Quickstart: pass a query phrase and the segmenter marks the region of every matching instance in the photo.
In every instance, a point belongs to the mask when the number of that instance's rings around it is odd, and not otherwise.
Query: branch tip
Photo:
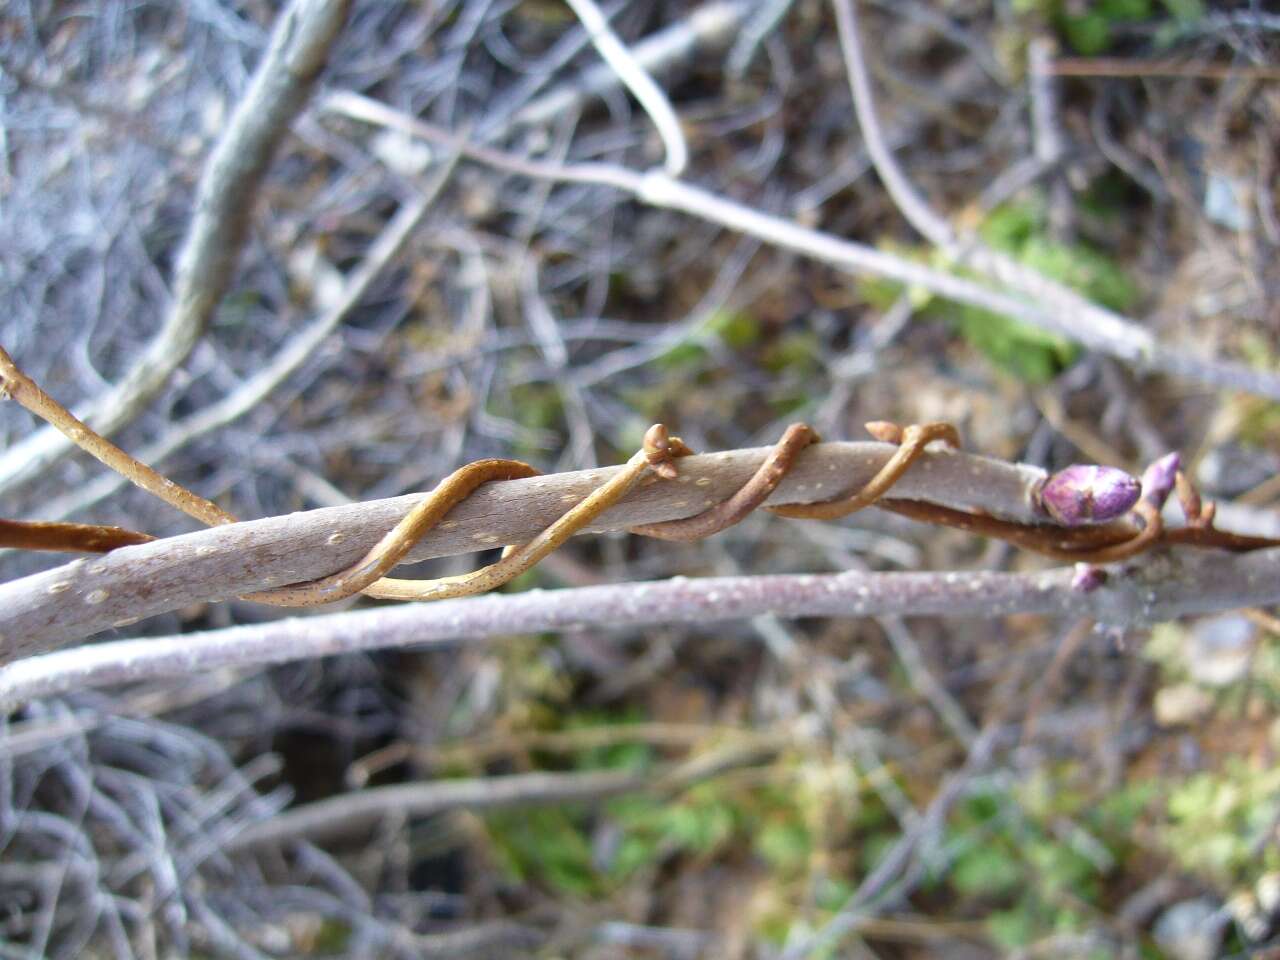
[[[1172,452],[1156,460],[1147,467],[1142,476],[1141,486],[1143,500],[1158,508],[1162,507],[1174,488],[1180,466],[1181,458],[1179,452]]]

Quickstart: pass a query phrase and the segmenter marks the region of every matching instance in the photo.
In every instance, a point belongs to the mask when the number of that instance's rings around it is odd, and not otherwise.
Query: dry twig
[[[367,829],[370,822],[390,814],[420,817],[462,807],[477,810],[601,800],[614,795],[645,790],[681,788],[736,766],[758,762],[775,752],[779,739],[757,738],[750,743],[723,747],[660,771],[637,772],[617,770],[565,773],[537,773],[410,783],[361,789],[297,807],[250,827],[227,844],[233,852],[306,838],[320,840]]]
[[[229,599],[260,589],[317,579],[354,562],[422,498],[413,495],[221,526],[119,551],[91,561],[81,561],[0,585],[0,661],[54,648],[106,628],[203,600]],[[613,467],[486,484],[465,500],[406,554],[405,563],[528,541],[620,470]],[[1033,495],[1047,477],[1040,469],[960,453],[930,452],[894,488],[898,495],[1028,523],[1041,519]],[[770,455],[770,447],[681,457],[678,480],[643,484],[583,531],[599,533],[695,515],[727,498],[744,485]],[[768,503],[812,503],[871,480],[895,453],[895,446],[878,443],[825,443],[808,449],[774,492]]]
[[[650,118],[662,141],[666,152],[665,169],[671,176],[681,176],[688,162],[688,148],[679,124],[679,120],[666,95],[647,72],[634,54],[627,48],[610,28],[607,19],[593,0],[566,0],[580,20],[600,55],[637,100]]]
[[[859,617],[886,614],[985,618],[1026,613],[1092,618],[1106,625],[1133,625],[1167,620],[1191,614],[1280,603],[1280,549],[1233,555],[1179,552],[1158,555],[1140,565],[1111,567],[1104,584],[1084,594],[1071,587],[1077,572],[1070,567],[1025,574],[979,572],[786,575],[685,579],[477,597],[389,607],[230,628],[213,632],[101,643],[28,658],[0,667],[0,708],[10,709],[30,700],[84,688],[162,677],[185,677],[220,668],[280,663],[375,649],[451,646],[462,640],[594,626],[651,628],[664,623],[704,624],[765,614],[787,617]]]
[[[162,388],[198,342],[230,282],[248,228],[257,189],[292,120],[302,111],[346,18],[349,0],[294,0],[279,17],[268,49],[207,163],[194,198],[192,223],[177,262],[171,307],[158,334],[120,382],[104,394],[86,404],[80,416],[102,434],[111,434],[134,418]],[[75,448],[54,429],[44,429],[7,449],[0,458],[0,496],[35,477]]]
[[[570,183],[598,185],[630,193],[644,203],[689,214],[816,259],[845,271],[877,275],[963,303],[1006,315],[1077,342],[1090,349],[1119,359],[1136,367],[1184,377],[1200,383],[1280,400],[1280,377],[1239,364],[1198,358],[1162,345],[1148,331],[997,253],[983,258],[980,268],[998,283],[1007,284],[1015,293],[995,290],[955,274],[917,264],[896,255],[827,234],[735,202],[654,170],[639,174],[619,165],[600,163],[552,164],[473,144],[462,148],[465,157],[522,176]],[[330,93],[321,104],[325,110],[411,134],[433,143],[456,142],[456,136],[359,94],[346,91]],[[973,249],[964,245],[955,255],[976,266]]]
[[[489,532],[474,535],[483,545],[510,544],[500,561],[465,575],[425,581],[391,580],[385,575],[433,531],[456,528],[458,519],[443,521],[487,485],[539,480],[536,470],[516,460],[482,460],[458,469],[404,514],[364,555],[327,574],[300,575],[291,567],[284,583],[263,585],[261,565],[243,568],[244,554],[261,549],[261,541],[245,544],[232,569],[257,578],[247,599],[287,606],[307,606],[341,599],[358,592],[393,600],[439,600],[487,592],[510,581],[602,516],[613,513],[648,472],[669,483],[688,482],[673,458],[687,462],[693,453],[657,423],[645,435],[643,449],[584,494],[561,496],[556,514],[528,537],[508,538]],[[1215,530],[1213,504],[1202,503],[1192,483],[1178,471],[1179,455],[1170,453],[1145,471],[1132,525],[1119,520],[1138,498],[1139,486],[1129,475],[1112,468],[1077,465],[1040,480],[992,510],[982,507],[960,510],[940,504],[902,500],[886,502],[884,506],[923,519],[1003,538],[1054,557],[1093,563],[1124,559],[1151,548],[1162,539],[1248,551],[1276,545],[1274,541]],[[8,658],[38,652],[46,637],[65,632],[80,611],[80,622],[118,625],[141,617],[164,575],[178,571],[177,592],[161,595],[162,610],[200,599],[217,599],[213,584],[229,571],[224,561],[216,578],[192,575],[193,564],[171,556],[164,570],[148,569],[145,579],[122,583],[110,576],[121,569],[107,560],[85,568],[86,577],[70,565],[41,591],[37,577],[21,581],[11,604],[16,617],[28,616],[20,631],[26,647],[8,650]],[[0,382],[9,396],[50,421],[84,449],[174,507],[215,526],[237,526],[233,516],[139,462],[85,426],[32,381],[0,349]],[[835,519],[877,503],[923,457],[931,440],[946,441],[954,458],[960,437],[952,424],[936,423],[901,428],[891,422],[868,423],[873,435],[894,445],[893,453],[868,479],[851,487],[828,476],[811,484],[815,495],[801,503],[768,508],[795,518]],[[796,423],[731,495],[707,498],[682,521],[631,525],[633,530],[666,536],[671,529],[707,536],[735,524],[776,492],[816,436],[806,425]],[[1160,510],[1176,485],[1188,526],[1166,536]],[[1093,590],[1105,577],[1100,571],[1085,568],[1072,583],[1073,590]],[[1052,518],[1059,526],[1001,518],[999,513],[1030,513],[1038,520]],[[330,547],[341,545],[347,538],[340,531],[325,538]],[[984,470],[969,469],[968,484]],[[695,487],[712,485],[706,477],[696,480]],[[923,461],[920,472],[929,472],[933,461]]]

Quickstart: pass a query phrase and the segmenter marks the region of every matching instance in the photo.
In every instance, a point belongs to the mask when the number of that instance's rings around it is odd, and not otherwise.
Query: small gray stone
[[[1238,232],[1242,232],[1249,229],[1251,221],[1249,207],[1242,201],[1250,192],[1244,181],[1215,172],[1210,172],[1206,185],[1204,204],[1204,211],[1207,218],[1217,224]]]
[[[1174,960],[1213,960],[1218,954],[1226,919],[1225,913],[1211,901],[1204,897],[1180,902],[1168,908],[1160,916],[1153,927],[1153,937],[1162,949]]]
[[[1161,688],[1156,694],[1153,703],[1153,713],[1157,724],[1162,727],[1186,726],[1195,724],[1206,717],[1213,709],[1214,699],[1210,694],[1195,684],[1183,683]]]
[[[1189,676],[1196,682],[1207,686],[1224,687],[1241,680],[1247,674],[1257,643],[1257,626],[1251,621],[1238,613],[1200,619],[1191,629],[1186,640],[1185,657]]]

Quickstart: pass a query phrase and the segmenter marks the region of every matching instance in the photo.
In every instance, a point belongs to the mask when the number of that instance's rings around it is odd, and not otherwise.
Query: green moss
[[[754,851],[777,871],[793,874],[800,871],[809,860],[813,852],[812,838],[805,824],[798,819],[781,817],[767,822],[755,836]]]
[[[516,811],[499,811],[486,814],[486,823],[493,853],[511,880],[518,883],[541,882],[561,893],[583,897],[598,893],[600,889],[592,859],[591,846],[581,826],[581,818],[568,807],[538,807]]]
[[[785,334],[774,340],[764,349],[761,359],[762,365],[772,373],[779,375],[788,373],[806,377],[817,369],[819,356],[824,347],[821,341],[815,334],[806,331]]]
[[[599,746],[592,746],[575,753],[572,759],[574,767],[579,770],[623,770],[638,772],[651,768],[656,760],[653,746],[638,740],[628,741],[620,737],[617,742]],[[563,726],[564,731],[609,729],[622,730],[643,720],[642,716],[636,711],[613,712],[599,711],[580,711],[569,716]]]
[[[557,0],[522,0],[515,9],[512,15],[518,18],[525,19],[533,23],[548,26],[563,26],[574,21],[572,11]]]
[[[1006,949],[1011,950],[1026,946],[1039,938],[1040,932],[1039,925],[1033,911],[1021,904],[1011,909],[994,911],[987,916],[985,924],[989,934],[996,944]]]
[[[1206,13],[1206,6],[1203,0],[1161,0],[1168,14],[1181,24],[1193,24],[1202,19]]]
[[[553,430],[563,422],[563,401],[559,388],[552,383],[531,382],[513,385],[503,412],[517,423],[531,431]],[[532,448],[525,444],[517,444],[514,451],[518,457],[530,458],[541,451]]]
[[[955,891],[967,897],[1002,898],[1015,892],[1024,882],[1024,869],[1003,845],[984,844],[966,852],[956,860],[948,875],[948,881]]]
[[[978,232],[988,245],[1020,263],[1106,307],[1123,312],[1131,310],[1138,300],[1138,289],[1115,259],[1085,244],[1057,243],[1049,238],[1043,205],[1035,201],[1006,204],[991,213]],[[978,307],[946,301],[925,291],[912,291],[919,315],[951,324],[963,339],[999,368],[1023,380],[1038,384],[1051,380],[1078,360],[1079,346],[1067,338]],[[886,310],[904,291],[904,286],[875,277],[858,282],[859,295],[876,309]],[[929,255],[921,248],[895,250],[896,255],[980,280],[936,253]]]
[[[1272,844],[1264,842],[1280,812],[1280,768],[1253,769],[1233,758],[1225,764],[1223,770],[1196,774],[1170,787],[1167,804],[1168,822],[1163,838],[1170,853],[1184,869],[1197,873],[1226,889],[1235,884],[1254,881],[1264,871],[1275,868],[1280,857]],[[1264,850],[1262,857],[1255,854],[1255,849]]]
[[[1014,0],[1014,11],[1024,14],[1037,15],[1050,21],[1074,53],[1086,56],[1096,56],[1112,49],[1118,35],[1126,26],[1146,22],[1155,28],[1155,47],[1163,47],[1173,42],[1184,33],[1186,27],[1204,16],[1206,7],[1202,0],[1162,0],[1158,5],[1150,0],[1088,0],[1082,3],[1063,0]]]
[[[324,954],[340,954],[345,952],[352,932],[350,926],[340,921],[331,918],[323,920],[315,938],[313,951],[311,955]]]
[[[814,405],[814,399],[812,395],[800,392],[793,393],[776,396],[770,398],[769,404],[775,416],[780,417],[795,415],[799,416],[803,419],[804,413]]]
[[[1075,362],[1079,354],[1079,347],[1064,338],[995,313],[970,306],[960,306],[951,320],[962,337],[997,367],[1029,383],[1038,384],[1048,383]]]
[[[1149,19],[1154,13],[1150,0],[1093,0],[1079,13],[1073,7],[1060,6],[1054,19],[1063,36],[1075,52],[1085,56],[1094,56],[1107,51],[1112,45],[1116,29],[1121,26]]]
[[[684,341],[675,345],[653,361],[659,370],[670,372],[674,372],[704,365],[708,359],[708,354],[704,346],[692,341]]]
[[[856,288],[860,297],[871,307],[878,312],[884,312],[890,309],[902,294],[904,287],[901,283],[881,277],[872,275],[858,278],[856,282]],[[892,252],[918,260],[918,253],[913,255],[910,251],[896,250]]]
[[[541,884],[572,896],[604,896],[637,872],[676,854],[710,856],[728,844],[742,839],[739,829],[744,819],[743,811],[754,802],[752,793],[729,793],[710,782],[694,786],[674,800],[638,794],[615,797],[602,806],[611,828],[620,835],[617,850],[605,866],[593,857],[591,838],[594,819],[586,810],[572,806],[490,814],[484,818],[494,853],[512,882]],[[653,748],[646,743],[620,741],[578,751],[568,759],[575,770],[648,770],[656,760]],[[635,712],[620,714],[591,711],[563,716],[562,730],[623,726],[643,719]]]
[[[664,814],[668,836],[692,852],[702,855],[710,854],[728,843],[739,821],[739,816],[732,803],[717,791],[709,791],[701,795],[695,793],[688,802],[669,809],[669,814]]]
[[[1106,307],[1123,312],[1132,308],[1138,297],[1137,288],[1114,259],[1082,243],[1068,244],[1055,242],[1047,236],[1044,209],[1036,201],[1008,204],[991,213],[979,234],[994,249],[1007,254],[1020,263]],[[1078,359],[1079,347],[1068,339],[990,311],[966,305],[948,304],[938,306],[935,311],[954,324],[962,337],[998,367],[1029,383],[1049,382]]]
[[[1237,439],[1244,444],[1265,448],[1272,448],[1280,434],[1280,405],[1259,397],[1243,396],[1233,400],[1240,408],[1235,418],[1239,424]],[[1280,371],[1280,359],[1264,336],[1254,331],[1242,331],[1236,338],[1236,347],[1244,361],[1253,368],[1268,372]]]
[[[1057,933],[1086,929],[1091,922],[1085,907],[1104,902],[1106,881],[1119,852],[1129,844],[1136,818],[1149,810],[1155,786],[1124,787],[1100,799],[1071,764],[1045,768],[1019,785],[1015,793],[993,790],[970,796],[957,806],[946,829],[944,848],[949,856],[930,888],[934,893],[967,901],[985,920],[990,937],[1000,946],[1011,950]]]
[[[760,322],[752,315],[743,311],[720,310],[713,313],[704,326],[707,331],[716,335],[730,348],[741,350],[754,346],[761,339],[762,333]]]
[[[1237,436],[1243,444],[1260,448],[1270,448],[1280,436],[1280,404],[1255,397],[1245,397],[1240,402],[1246,407]]]

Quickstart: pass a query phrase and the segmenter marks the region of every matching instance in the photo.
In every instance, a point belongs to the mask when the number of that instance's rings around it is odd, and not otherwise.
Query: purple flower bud
[[[1142,476],[1142,498],[1158,508],[1162,506],[1174,487],[1177,473],[1180,467],[1180,454],[1174,451],[1155,461],[1147,467]]]
[[[1065,526],[1079,526],[1095,523],[1104,523],[1120,517],[1132,507],[1139,497],[1140,488],[1137,480],[1122,470],[1105,466],[1076,464],[1051,475],[1041,488],[1038,497],[1040,505],[1049,516]]]
[[[1106,571],[1099,567],[1086,563],[1076,563],[1070,587],[1073,592],[1087,594],[1096,590],[1106,582],[1108,576]]]

